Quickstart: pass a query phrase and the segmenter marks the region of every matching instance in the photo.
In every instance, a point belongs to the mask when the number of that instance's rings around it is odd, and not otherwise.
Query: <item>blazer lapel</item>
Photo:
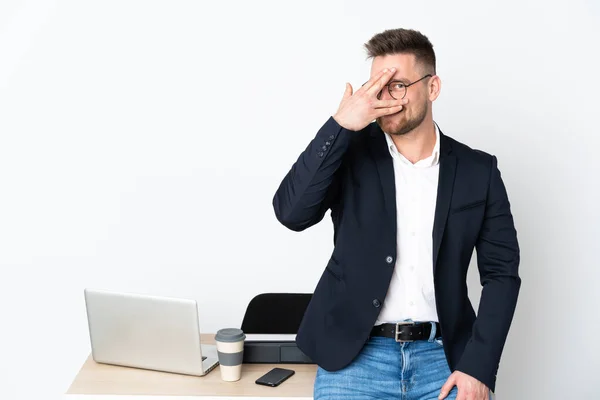
[[[434,274],[436,269],[438,256],[447,220],[453,189],[455,177],[457,160],[455,155],[452,153],[452,149],[449,140],[440,130],[440,158],[438,187],[435,212],[434,216],[433,233],[433,268]]]
[[[394,240],[396,240],[396,193],[393,160],[389,151],[383,132],[376,122],[371,125],[371,141],[370,150],[372,155],[375,160],[383,193],[385,210],[390,219],[390,223],[386,226],[391,226],[394,236]]]

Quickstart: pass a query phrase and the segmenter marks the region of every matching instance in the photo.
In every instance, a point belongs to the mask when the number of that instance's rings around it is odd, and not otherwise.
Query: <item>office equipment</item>
[[[247,334],[296,334],[303,317],[306,309],[312,297],[311,293],[263,293],[254,297],[249,303],[243,318],[241,329]]]
[[[93,360],[100,363],[200,376],[205,375],[218,365],[216,346],[201,345],[197,306],[196,301],[192,300],[85,289],[85,298]]]
[[[295,364],[312,363],[314,362],[298,348],[295,341],[296,333],[300,324],[306,308],[313,294],[291,293],[263,293],[254,297],[248,305],[242,323],[242,329],[246,334],[246,340],[244,346],[243,363],[290,363]]]

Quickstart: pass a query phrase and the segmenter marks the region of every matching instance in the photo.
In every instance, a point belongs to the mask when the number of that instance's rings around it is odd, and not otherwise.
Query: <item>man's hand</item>
[[[399,100],[390,99],[388,100],[378,100],[377,96],[393,76],[396,70],[393,68],[383,70],[373,77],[364,85],[353,94],[352,86],[348,83],[346,85],[346,90],[337,112],[333,117],[338,124],[348,130],[357,131],[361,130],[374,120],[382,116],[387,115],[394,114],[402,110],[402,105],[407,103],[407,99]]]
[[[456,400],[489,400],[489,388],[484,384],[478,380],[460,371],[456,371],[450,375],[450,376],[442,388],[438,399],[440,400],[445,398],[454,386],[457,386],[458,392]]]

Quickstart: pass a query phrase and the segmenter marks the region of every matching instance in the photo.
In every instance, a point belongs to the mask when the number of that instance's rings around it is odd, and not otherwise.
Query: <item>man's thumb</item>
[[[343,98],[344,96],[344,100],[345,99],[349,97],[352,96],[353,92],[353,89],[350,83],[346,83],[346,88]]]
[[[438,400],[445,399],[452,388],[454,387],[455,383],[455,376],[451,375],[442,387],[440,393],[438,397]]]

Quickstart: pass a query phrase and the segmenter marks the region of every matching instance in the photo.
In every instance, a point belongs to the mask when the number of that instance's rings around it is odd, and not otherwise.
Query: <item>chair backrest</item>
[[[294,334],[298,332],[298,329],[307,307],[312,297],[312,294],[295,293],[264,293],[256,296],[251,300],[247,307],[242,324],[241,328],[245,333],[262,334]]]

